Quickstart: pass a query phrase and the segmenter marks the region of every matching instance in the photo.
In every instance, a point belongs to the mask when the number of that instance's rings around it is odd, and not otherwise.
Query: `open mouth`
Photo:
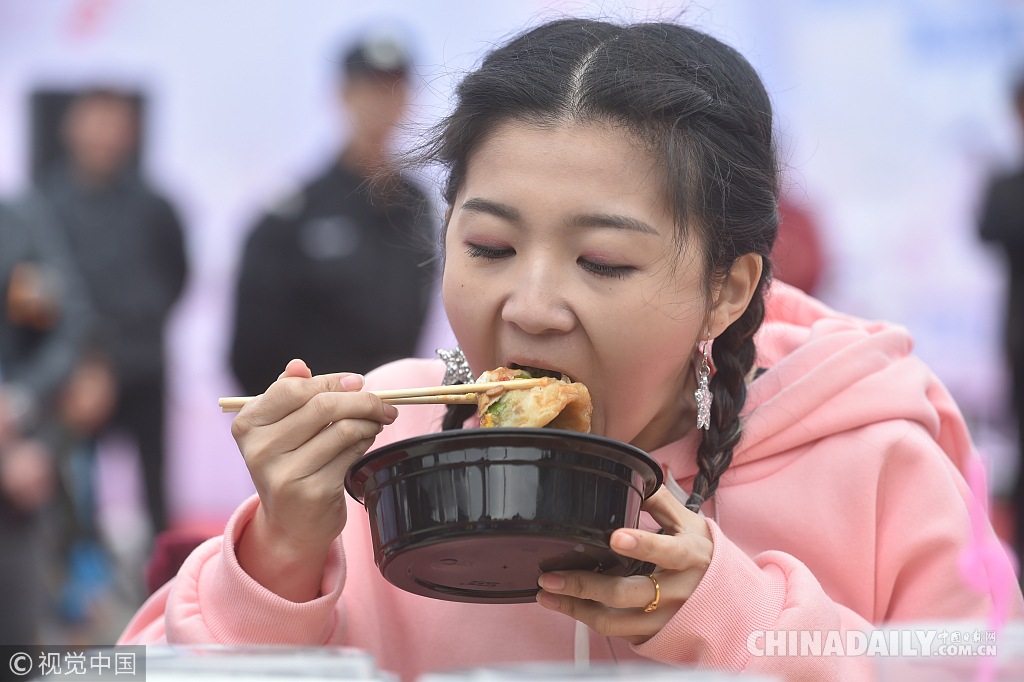
[[[549,377],[559,380],[564,378],[571,382],[569,378],[561,372],[554,370],[545,369],[522,365],[515,363],[510,363],[510,368],[523,371],[530,375],[532,378]]]

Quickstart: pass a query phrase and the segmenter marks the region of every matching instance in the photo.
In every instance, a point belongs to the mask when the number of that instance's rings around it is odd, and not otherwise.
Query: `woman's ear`
[[[753,295],[761,276],[763,265],[762,257],[758,254],[748,253],[735,261],[723,285],[717,293],[711,312],[709,323],[712,338],[717,338],[724,330],[744,313]]]

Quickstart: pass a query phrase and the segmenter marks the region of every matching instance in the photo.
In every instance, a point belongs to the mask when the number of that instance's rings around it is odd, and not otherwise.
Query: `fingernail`
[[[384,403],[384,409],[385,415],[391,419],[396,419],[399,413],[398,409],[394,406],[390,404]]]
[[[541,575],[538,581],[540,586],[541,587],[546,590],[560,590],[564,588],[565,584],[565,580],[561,575],[554,573],[546,573]]]
[[[345,376],[341,381],[341,384],[343,388],[349,391],[358,391],[364,384],[364,376],[357,374]]]
[[[550,594],[542,591],[538,593],[537,598],[538,603],[539,603],[546,608],[551,609],[557,609],[559,605],[559,598],[555,595]]]
[[[627,550],[632,550],[636,548],[637,544],[637,539],[630,534],[625,532],[617,532],[612,536],[610,544],[615,549]]]

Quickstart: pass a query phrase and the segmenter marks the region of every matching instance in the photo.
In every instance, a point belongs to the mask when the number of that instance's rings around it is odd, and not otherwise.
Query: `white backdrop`
[[[699,3],[491,1],[217,0],[0,0],[0,195],[9,196],[26,187],[28,168],[28,93],[36,87],[112,84],[144,89],[150,98],[145,169],[152,181],[178,205],[187,227],[191,271],[187,291],[172,320],[168,337],[171,371],[169,484],[172,510],[179,522],[219,522],[253,489],[229,433],[230,417],[216,410],[216,397],[238,393],[226,363],[234,269],[245,235],[260,211],[323,165],[346,134],[333,98],[337,53],[348,37],[381,18],[399,19],[412,37],[423,83],[417,99],[418,121],[431,121],[445,111],[452,83],[494,43],[530,24],[565,14],[625,19],[670,18],[701,26],[740,49],[761,71],[777,106],[795,199],[819,218],[832,267],[820,296],[840,309],[867,317],[891,319],[908,325],[918,341],[917,351],[941,375],[973,418],[997,420],[1007,385],[999,349],[1003,264],[976,242],[974,220],[980,187],[991,170],[1010,165],[1020,156],[1021,142],[1005,90],[1013,68],[1024,60],[1024,4],[1007,0],[774,0],[705,0]]]

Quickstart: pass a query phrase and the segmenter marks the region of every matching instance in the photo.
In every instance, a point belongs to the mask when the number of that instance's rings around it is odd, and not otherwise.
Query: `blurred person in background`
[[[401,41],[389,35],[371,33],[345,52],[338,95],[351,124],[351,138],[322,174],[263,218],[247,240],[237,290],[232,366],[246,394],[262,394],[291,358],[302,357],[315,372],[350,371],[363,373],[392,360],[413,355],[425,318],[436,270],[432,265],[431,241],[434,233],[425,195],[390,166],[389,158],[396,129],[406,112],[411,90],[409,56]]]
[[[154,532],[160,532],[167,525],[163,482],[165,377],[164,328],[170,309],[182,292],[187,270],[182,228],[174,208],[146,184],[132,163],[139,140],[140,117],[135,100],[124,94],[107,90],[94,90],[77,96],[67,110],[61,130],[67,157],[48,172],[41,184],[67,240],[98,314],[90,350],[61,398],[65,424],[87,441],[107,429],[123,429],[135,438],[141,458],[149,518]]]
[[[1009,267],[1009,281],[1005,322],[1005,349],[1012,371],[1012,395],[1019,436],[1018,478],[1013,498],[1016,518],[1014,547],[1019,557],[1024,557],[1024,165],[1012,174],[994,178],[989,185],[983,205],[979,228],[981,239],[999,245],[1006,254]],[[1024,76],[1013,89],[1014,106],[1024,128]]]
[[[3,287],[3,313],[0,317],[0,644],[27,644],[37,641],[41,612],[44,569],[40,511],[50,498],[55,483],[53,412],[56,393],[71,372],[92,321],[88,304],[60,235],[53,227],[44,206],[35,197],[0,205],[0,281]]]

